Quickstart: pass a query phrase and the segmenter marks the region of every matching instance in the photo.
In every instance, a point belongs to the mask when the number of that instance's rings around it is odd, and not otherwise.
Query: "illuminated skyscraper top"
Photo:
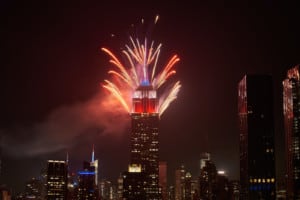
[[[160,89],[167,81],[169,77],[175,74],[174,66],[179,60],[178,56],[174,55],[158,74],[158,70],[157,66],[161,45],[160,43],[155,49],[153,41],[150,46],[145,38],[144,42],[140,42],[137,38],[136,40],[130,37],[132,47],[126,45],[126,50],[121,51],[125,54],[128,63],[130,63],[128,70],[111,51],[106,48],[102,48],[103,51],[109,55],[111,59],[110,61],[116,68],[116,70],[111,70],[107,72],[113,76],[113,81],[105,80],[104,88],[111,92],[111,94],[115,97],[128,113],[135,112],[148,112],[148,110],[138,110],[141,108],[136,104],[131,102],[132,100],[139,99],[143,99],[148,101],[152,99],[156,99],[156,91]],[[161,116],[171,102],[175,100],[180,89],[181,85],[179,81],[177,81],[170,87],[166,87],[167,89],[161,92],[160,101],[156,100],[155,110],[150,110],[150,112],[156,112]],[[133,99],[127,98],[127,97],[132,95]],[[132,108],[132,106],[137,106],[137,108]],[[149,104],[153,105],[155,104],[151,103]]]
[[[163,86],[171,76],[175,75],[174,65],[181,59],[176,55],[172,56],[165,66],[159,67],[158,59],[160,54],[162,44],[154,45],[154,42],[149,42],[146,37],[143,41],[130,37],[130,45],[126,45],[122,52],[126,58],[127,68],[108,48],[101,48],[105,53],[109,55],[110,61],[116,69],[107,72],[112,75],[112,81],[108,80],[104,81],[103,87],[109,91],[114,96],[127,112],[131,114],[132,123],[131,142],[131,164],[141,165],[142,172],[145,174],[145,180],[146,184],[145,191],[148,200],[156,200],[161,198],[159,192],[159,175],[158,171],[159,166],[158,149],[159,144],[158,140],[159,118],[168,107],[170,103],[176,99],[181,86],[180,82],[178,81],[167,87],[163,90]],[[159,98],[157,94],[158,90],[162,90]],[[157,15],[153,23],[157,23],[158,17]]]

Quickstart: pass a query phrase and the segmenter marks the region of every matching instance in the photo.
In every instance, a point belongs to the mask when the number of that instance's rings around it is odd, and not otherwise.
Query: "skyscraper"
[[[199,193],[200,199],[205,199],[209,200],[216,199],[216,189],[217,183],[216,185],[217,177],[217,172],[215,164],[210,160],[206,160],[205,163],[205,164],[201,169],[201,170],[199,178]]]
[[[93,144],[92,156],[90,164],[90,166],[94,167],[95,177],[95,185],[98,186],[98,159],[95,159],[95,153],[94,146]]]
[[[273,108],[273,89],[271,76],[267,75],[245,75],[238,85],[238,108],[240,140],[240,169],[241,199],[275,199],[275,168],[274,131]]]
[[[201,174],[201,170],[204,166],[205,168],[206,162],[207,161],[211,160],[210,159],[210,153],[206,152],[204,152],[200,154],[200,169],[199,167],[200,171]]]
[[[67,173],[68,175],[67,165],[66,161],[52,160],[48,160],[47,167],[47,194],[46,199],[51,200],[55,200],[59,199],[62,200],[66,200],[67,198]]]
[[[123,199],[130,200],[136,200],[147,199],[146,188],[148,183],[144,180],[147,180],[147,176],[149,176],[144,172],[142,170],[141,165],[134,164],[130,165],[129,166],[128,172],[124,172],[123,175]]]
[[[159,116],[157,110],[157,101],[156,92],[153,88],[149,83],[142,83],[142,85],[136,89],[133,95],[133,111],[131,114],[132,123],[131,146],[131,164],[141,165],[141,170],[146,174],[145,178],[146,186],[145,190],[147,199],[151,200],[155,200],[160,199],[159,184],[159,161],[158,148],[159,144],[158,139],[158,132]]]
[[[285,144],[286,152],[285,150],[286,166],[286,181],[287,199],[300,199],[300,137],[300,86],[299,69],[299,65],[287,71],[287,78],[283,82],[283,110],[284,114],[285,136]]]
[[[146,199],[152,200],[161,199],[159,187],[159,158],[158,151],[159,145],[158,138],[159,118],[169,106],[171,102],[175,100],[181,87],[180,81],[174,82],[173,86],[164,88],[162,87],[170,76],[174,75],[176,72],[173,68],[176,63],[180,60],[178,56],[174,55],[161,70],[157,68],[157,63],[160,52],[161,44],[154,48],[154,41],[149,45],[147,38],[142,42],[137,39],[130,38],[131,45],[126,45],[126,49],[122,51],[125,55],[129,64],[130,68],[125,68],[121,61],[107,48],[100,48],[111,57],[110,62],[118,69],[107,72],[114,76],[116,81],[105,80],[103,87],[109,91],[127,112],[131,113],[132,126],[131,139],[131,159],[130,164],[141,165],[141,170],[145,175],[146,189],[145,187]],[[163,90],[159,91],[162,95],[158,103],[157,92],[160,88]],[[133,94],[131,102],[127,99],[129,90],[131,94]]]
[[[98,193],[97,188],[95,184],[95,167],[90,165],[92,164],[91,163],[86,161],[84,162],[83,163],[83,171],[79,171],[78,174],[78,184],[77,199],[80,200],[92,200],[97,199]]]
[[[160,161],[159,164],[159,185],[161,190],[162,200],[167,200],[167,162],[163,161]]]
[[[184,184],[186,172],[184,165],[181,165],[180,169],[177,169],[175,172],[175,200],[184,200]]]

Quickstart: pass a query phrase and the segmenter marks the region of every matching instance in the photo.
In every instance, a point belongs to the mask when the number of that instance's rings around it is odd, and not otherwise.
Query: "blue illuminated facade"
[[[78,180],[77,199],[80,200],[96,200],[98,197],[98,190],[95,181],[95,167],[93,166],[91,166],[90,162],[84,162],[83,165],[84,170],[78,172]]]

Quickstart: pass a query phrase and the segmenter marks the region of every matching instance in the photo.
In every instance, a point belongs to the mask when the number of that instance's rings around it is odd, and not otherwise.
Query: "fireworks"
[[[151,85],[155,90],[159,90],[161,86],[165,84],[169,77],[175,74],[174,65],[180,60],[178,56],[174,55],[162,69],[162,70],[158,72],[158,60],[162,44],[155,46],[153,41],[149,46],[146,38],[142,44],[138,39],[135,40],[130,36],[130,45],[125,45],[126,49],[122,51],[126,58],[127,68],[108,48],[101,48],[105,53],[109,55],[111,64],[116,68],[107,72],[114,77],[114,81],[105,80],[103,86],[106,89],[111,92],[124,108],[127,112],[131,112],[131,100],[130,98],[134,91],[140,86],[144,86]],[[165,88],[159,100],[158,109],[159,116],[161,116],[170,104],[170,103],[176,99],[181,86],[180,81],[177,81],[176,83]]]

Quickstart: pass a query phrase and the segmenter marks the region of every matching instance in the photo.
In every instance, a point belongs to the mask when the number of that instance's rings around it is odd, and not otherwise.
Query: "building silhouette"
[[[192,176],[190,172],[187,172],[185,176],[184,185],[184,200],[192,200]]]
[[[200,199],[207,200],[211,200],[216,199],[217,185],[216,180],[217,182],[217,172],[215,164],[210,160],[206,160],[205,163],[205,164],[201,169],[201,170],[199,178],[199,195]]]
[[[145,189],[146,195],[146,199],[153,200],[161,199],[161,196],[159,188],[159,156],[158,147],[159,149],[158,135],[159,115],[157,111],[157,96],[156,92],[150,84],[144,84],[137,88],[134,93],[132,98],[133,106],[133,110],[131,114],[132,125],[131,140],[131,164],[139,165],[141,166],[141,170],[145,175],[145,180],[146,185]]]
[[[159,184],[161,192],[160,192],[162,196],[162,200],[167,200],[167,163],[164,161],[160,161],[159,164]]]
[[[144,181],[147,180],[145,172],[142,171],[141,165],[137,165],[133,164],[134,165],[129,165],[129,167],[128,171],[123,173],[123,199],[130,200],[139,200],[144,199],[146,200],[147,198],[146,190],[145,190],[147,186],[147,182]]]
[[[77,199],[80,200],[93,200],[97,199],[98,195],[98,191],[95,182],[95,167],[90,165],[92,164],[91,163],[86,161],[84,162],[83,163],[83,170],[78,172],[78,184]]]
[[[124,192],[123,185],[123,174],[121,173],[117,180],[117,198],[115,199],[120,200],[124,199],[123,198],[123,190]]]
[[[175,170],[175,200],[184,200],[184,192],[185,194],[184,187],[186,171],[184,165],[181,165],[179,169]]]
[[[287,78],[283,82],[283,108],[284,116],[285,138],[285,143],[286,175],[286,190],[288,199],[300,199],[300,137],[300,88],[299,69],[299,65],[287,71]]]
[[[95,177],[94,175],[95,181],[95,185],[98,186],[98,159],[95,159],[95,155],[94,144],[93,146],[92,155],[90,165],[92,167],[94,167]]]
[[[117,199],[118,197],[117,192],[118,192],[116,187],[115,186],[112,182],[108,180],[103,179],[98,183],[99,187],[98,185],[100,192],[99,190],[100,194],[100,199],[103,200]]]
[[[25,187],[25,194],[24,194],[27,199],[35,199],[40,200],[44,199],[43,195],[44,183],[42,179],[40,178],[31,178],[31,180],[27,181]]]
[[[239,122],[240,144],[240,176],[241,192],[240,190],[241,199],[275,199],[275,168],[274,131],[273,108],[273,89],[271,76],[267,75],[245,75],[238,85],[238,110]]]
[[[54,160],[48,160],[47,165],[47,190],[46,199],[49,200],[66,200],[67,198],[67,187],[68,179],[67,181],[68,170],[67,163],[66,161]]]

